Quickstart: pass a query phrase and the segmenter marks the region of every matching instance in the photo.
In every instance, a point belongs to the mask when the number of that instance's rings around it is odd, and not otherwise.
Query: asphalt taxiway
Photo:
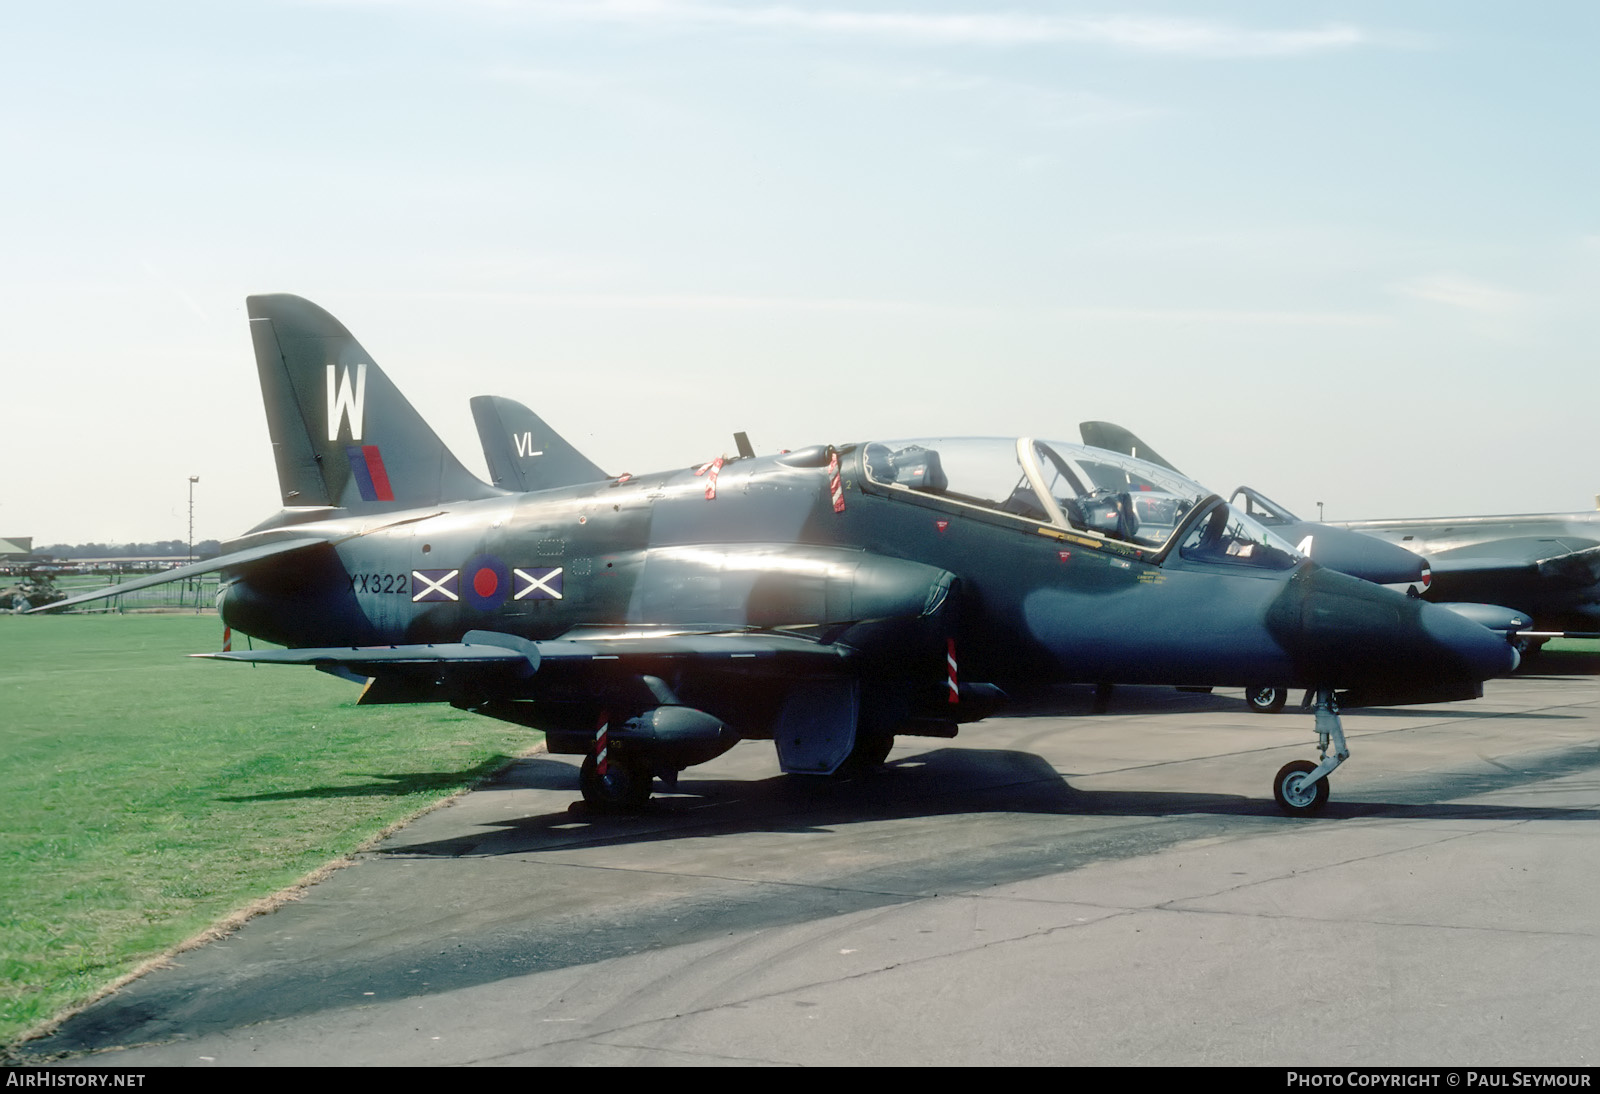
[[[1284,818],[1270,800],[1271,777],[1285,761],[1315,755],[1308,714],[1252,715],[1235,692],[1202,695],[1150,688],[1118,689],[1106,714],[1093,714],[1089,689],[1063,691],[1029,713],[968,726],[957,741],[902,739],[883,771],[845,783],[781,777],[770,746],[752,741],[697,769],[639,816],[600,816],[575,807],[575,767],[564,757],[532,756],[450,806],[427,815],[291,903],[133,983],[25,1047],[26,1057],[128,1067],[170,1064],[975,1064],[1592,1065],[1600,1026],[1600,681],[1594,656],[1556,655],[1533,674],[1492,682],[1479,702],[1345,713],[1352,758],[1333,777],[1333,801],[1317,819]]]

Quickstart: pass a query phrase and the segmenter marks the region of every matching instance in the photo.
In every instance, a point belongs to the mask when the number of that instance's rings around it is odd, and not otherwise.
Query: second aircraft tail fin
[[[1098,421],[1080,422],[1080,434],[1084,444],[1132,456],[1182,474],[1172,465],[1130,431],[1113,423]]]
[[[476,396],[471,399],[471,407],[492,481],[496,487],[525,492],[557,488],[604,480],[610,477],[552,429],[533,411],[513,400],[497,396]]]

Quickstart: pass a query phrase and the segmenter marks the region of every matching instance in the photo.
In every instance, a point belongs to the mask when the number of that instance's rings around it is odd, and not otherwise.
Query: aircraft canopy
[[[1181,529],[1184,533],[1177,551],[1185,558],[1283,570],[1300,558],[1291,546],[1246,515],[1219,500],[1204,506],[1208,515],[1194,514],[1213,495],[1200,485],[1167,468],[1114,452],[1076,444],[1025,438],[932,438],[869,443],[864,452],[866,474],[873,483],[980,508],[1003,512],[1051,526],[1160,551]]]

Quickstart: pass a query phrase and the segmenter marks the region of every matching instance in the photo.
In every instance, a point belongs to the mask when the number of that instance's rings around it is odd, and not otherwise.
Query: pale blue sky
[[[1059,3],[367,2],[13,5],[0,22],[0,131],[7,151],[0,200],[7,412],[0,430],[0,531],[46,542],[183,537],[187,476],[199,473],[196,536],[228,537],[269,513],[277,499],[242,304],[248,292],[295,291],[339,315],[469,465],[482,467],[466,399],[490,392],[526,401],[608,471],[641,471],[704,461],[746,429],[762,450],[881,436],[1026,433],[1074,440],[1081,418],[1118,420],[1219,492],[1245,480],[1309,516],[1325,500],[1329,518],[1585,509],[1600,490],[1600,219],[1596,127],[1600,9],[1589,3],[1214,3],[1139,5]]]

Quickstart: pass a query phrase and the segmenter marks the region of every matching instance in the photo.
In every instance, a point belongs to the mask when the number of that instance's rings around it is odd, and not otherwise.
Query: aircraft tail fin
[[[284,506],[334,506],[357,512],[381,512],[493,496],[500,493],[466,470],[345,327],[321,307],[291,294],[249,296],[247,304],[259,375]]]
[[[497,396],[476,396],[471,399],[471,406],[491,478],[495,486],[505,489],[529,492],[602,481],[611,477],[580,453],[530,409],[512,400]]]
[[[1130,431],[1113,423],[1097,421],[1080,422],[1080,434],[1084,444],[1132,456],[1182,474],[1176,468]]]

